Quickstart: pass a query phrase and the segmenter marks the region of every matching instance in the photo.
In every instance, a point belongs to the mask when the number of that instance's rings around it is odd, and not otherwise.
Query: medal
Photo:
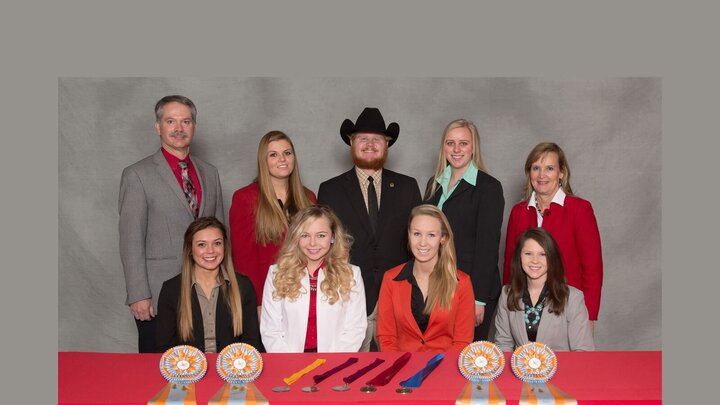
[[[419,388],[422,384],[422,383],[429,375],[440,363],[444,358],[444,354],[438,354],[427,362],[426,366],[414,375],[408,379],[404,381],[400,382],[401,388],[396,389],[396,393],[405,394],[412,393],[412,388]]]
[[[345,368],[351,365],[356,363],[359,359],[356,357],[351,357],[343,363],[328,371],[322,374],[317,375],[313,376],[313,380],[314,384],[311,386],[302,388],[302,392],[315,392],[320,389],[316,385]]]
[[[271,389],[276,392],[285,392],[290,391],[290,385],[291,385],[303,376],[326,362],[326,359],[316,359],[315,361],[304,368],[293,374],[289,377],[283,379],[286,385],[282,386],[277,386]]]
[[[332,387],[333,390],[342,392],[350,389],[349,385],[360,377],[367,373],[384,362],[384,359],[377,358],[376,360],[371,363],[367,366],[361,369],[350,375],[343,378],[344,385],[336,386]]]
[[[360,388],[361,392],[371,393],[376,391],[378,386],[385,386],[407,363],[411,357],[411,353],[407,352],[401,356],[389,367],[372,379],[366,382],[366,385]]]

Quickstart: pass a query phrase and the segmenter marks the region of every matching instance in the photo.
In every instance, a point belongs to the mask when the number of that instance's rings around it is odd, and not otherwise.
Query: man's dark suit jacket
[[[181,275],[177,275],[163,283],[158,304],[160,310],[157,316],[157,327],[156,332],[157,352],[163,352],[176,345],[191,345],[205,352],[204,329],[199,300],[193,288],[192,300],[193,338],[189,341],[184,341],[180,338],[177,324],[181,282]],[[227,346],[233,343],[248,343],[260,351],[264,351],[260,339],[256,297],[251,283],[247,277],[238,273],[235,273],[240,291],[242,307],[242,324],[243,332],[241,336],[233,336],[232,318],[229,309],[226,304],[222,290],[219,291],[215,313],[216,349],[218,353]]]
[[[369,315],[376,305],[384,272],[408,260],[411,256],[408,250],[407,230],[410,211],[422,201],[416,179],[386,169],[382,170],[382,183],[377,234],[373,236],[366,206],[354,166],[349,171],[322,183],[318,191],[318,203],[330,206],[341,220],[346,230],[355,239],[351,248],[351,263],[360,267],[365,288],[366,298],[366,309]]]
[[[501,183],[493,177],[479,170],[474,186],[462,179],[443,205],[442,210],[446,216],[453,232],[457,258],[458,268],[471,276],[476,300],[489,303],[499,297],[501,284],[498,264],[499,256],[499,247],[504,207],[504,197]],[[435,194],[425,202],[437,206],[442,194],[442,188],[438,187]],[[430,179],[428,186],[432,184],[435,179]]]

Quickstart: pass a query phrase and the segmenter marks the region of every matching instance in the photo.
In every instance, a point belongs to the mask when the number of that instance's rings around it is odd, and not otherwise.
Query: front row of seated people
[[[325,206],[315,205],[300,210],[293,218],[276,263],[271,266],[264,286],[260,322],[257,317],[255,292],[248,278],[233,271],[225,226],[214,218],[200,218],[191,223],[185,234],[181,274],[163,283],[159,299],[157,338],[159,352],[180,344],[193,345],[206,352],[218,352],[231,343],[242,342],[268,352],[358,352],[365,336],[367,324],[363,282],[359,268],[349,262],[351,239],[332,210]],[[457,268],[453,234],[446,217],[437,207],[427,204],[414,207],[409,218],[408,239],[413,259],[385,272],[379,297],[377,335],[380,351],[458,351],[473,341],[475,300],[469,276]],[[582,292],[567,285],[559,249],[553,237],[543,228],[529,228],[519,236],[512,256],[510,284],[503,287],[495,320],[495,342],[504,352],[529,342],[541,342],[558,351],[584,351],[595,350]]]

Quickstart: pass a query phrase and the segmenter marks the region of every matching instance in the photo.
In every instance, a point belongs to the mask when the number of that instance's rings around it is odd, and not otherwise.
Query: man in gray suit
[[[196,126],[196,107],[191,100],[184,96],[173,95],[160,98],[155,107],[155,128],[161,142],[161,148],[155,153],[124,169],[121,180],[119,198],[119,215],[120,253],[126,281],[127,298],[126,302],[135,317],[139,336],[139,353],[156,352],[155,335],[155,320],[158,296],[163,282],[180,273],[182,258],[183,237],[187,227],[196,217],[213,216],[224,222],[223,202],[218,172],[215,167],[189,154]]]

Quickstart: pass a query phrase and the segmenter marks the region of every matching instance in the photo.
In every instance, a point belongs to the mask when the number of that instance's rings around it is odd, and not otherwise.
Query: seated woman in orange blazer
[[[387,271],[383,278],[379,296],[377,337],[381,351],[460,351],[473,340],[474,326],[474,295],[469,275],[457,270],[453,235],[445,215],[436,206],[425,204],[414,208],[410,214],[408,234],[409,243],[414,259]]]

